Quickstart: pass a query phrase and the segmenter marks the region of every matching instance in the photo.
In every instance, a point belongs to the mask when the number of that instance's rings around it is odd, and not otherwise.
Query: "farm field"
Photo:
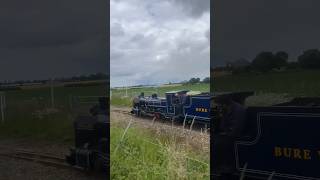
[[[246,91],[244,90],[255,91],[260,94],[267,93],[278,93],[282,94],[285,93],[291,96],[320,96],[320,71],[312,70],[304,70],[298,71],[275,72],[260,74],[249,73],[243,74],[231,75],[220,77],[215,78],[212,87],[214,91]]]
[[[178,90],[190,90],[195,91],[208,92],[210,91],[209,86],[210,88],[210,83],[201,83],[197,84],[193,84],[195,85],[187,84],[183,84],[171,86],[161,86],[156,88],[154,87],[150,87],[132,88],[128,88],[126,91],[126,88],[120,89],[111,89],[111,105],[116,106],[123,106],[130,107],[131,105],[131,100],[134,96],[138,96],[141,92],[144,92],[145,96],[149,96],[154,93],[157,93],[159,97],[160,96],[164,96],[165,93],[169,91]]]
[[[4,122],[0,122],[0,138],[19,138],[39,140],[52,141],[66,143],[73,143],[74,134],[73,127],[73,119],[78,112],[88,111],[88,109],[92,104],[87,105],[81,109],[78,103],[73,101],[70,97],[81,96],[101,96],[105,95],[104,85],[97,86],[66,87],[60,86],[54,87],[54,109],[51,105],[51,94],[50,87],[30,88],[13,91],[8,91],[5,93],[6,99],[6,107],[4,111]]]
[[[153,126],[150,120],[135,118],[131,116],[117,113],[111,109],[111,142],[110,146],[111,168],[111,179],[137,179],[141,180],[156,179],[209,179],[209,136],[207,133],[203,133],[186,130],[184,131],[181,129],[178,130],[157,121]]]
[[[210,87],[215,91],[227,91],[231,92],[236,91],[254,91],[255,95],[248,98],[246,102],[247,105],[251,105],[266,106],[274,104],[288,101],[295,97],[312,96],[320,96],[320,71],[312,70],[291,70],[293,71],[277,72],[258,74],[250,73],[233,75],[229,75],[215,78],[213,83]]]

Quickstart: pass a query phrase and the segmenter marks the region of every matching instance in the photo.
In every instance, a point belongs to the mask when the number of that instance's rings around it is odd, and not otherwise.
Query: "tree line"
[[[73,82],[86,81],[103,80],[107,80],[108,78],[107,74],[103,73],[93,73],[95,74],[82,75],[70,77],[66,77],[54,78],[54,81],[65,82]],[[0,85],[17,84],[28,84],[33,83],[40,84],[38,83],[44,84],[52,80],[50,79],[45,79],[43,80],[26,80],[8,81],[4,81],[0,82]]]
[[[190,80],[183,81],[180,83],[185,84],[190,84],[205,83],[210,83],[210,77],[206,77],[201,80],[200,78],[194,77],[192,78],[190,78]]]
[[[251,71],[266,72],[278,69],[320,69],[320,51],[317,49],[310,49],[305,51],[300,55],[298,57],[296,61],[288,61],[289,57],[288,53],[284,51],[279,51],[275,53],[271,52],[262,52],[256,55],[256,56],[251,62],[245,59],[240,59],[231,63],[229,63],[222,69],[227,70],[231,70],[236,73],[239,72],[249,72]]]

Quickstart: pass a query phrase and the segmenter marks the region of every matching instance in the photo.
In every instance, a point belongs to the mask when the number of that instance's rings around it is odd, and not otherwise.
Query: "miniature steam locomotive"
[[[159,118],[163,118],[168,119],[172,118],[176,120],[184,120],[189,121],[194,120],[194,122],[209,124],[211,117],[210,101],[212,96],[208,93],[194,92],[186,90],[179,91],[173,91],[165,93],[165,97],[159,97],[155,94],[146,98],[142,92],[140,96],[133,98],[133,107],[131,113],[132,113],[138,116],[156,116]]]
[[[66,156],[66,160],[70,165],[80,167],[86,170],[107,171],[109,167],[108,166],[108,152],[109,142],[108,138],[109,134],[108,119],[108,103],[109,99],[105,97],[101,97],[99,100],[99,104],[92,107],[90,111],[91,116],[78,116],[74,122],[75,136],[75,147],[70,149],[70,155]]]
[[[275,179],[279,180],[296,179],[302,180],[309,179],[309,180],[320,179],[318,168],[320,164],[320,144],[318,140],[320,136],[318,128],[320,127],[320,98],[304,97],[306,98],[296,98],[291,101],[266,107],[255,107],[251,106],[246,108],[246,120],[242,134],[234,143],[235,164],[236,170],[234,174],[238,180],[242,173],[246,179]],[[242,101],[249,95],[242,95]],[[214,125],[219,119],[213,119]],[[231,97],[234,94],[230,93]],[[216,148],[213,145],[212,149]]]

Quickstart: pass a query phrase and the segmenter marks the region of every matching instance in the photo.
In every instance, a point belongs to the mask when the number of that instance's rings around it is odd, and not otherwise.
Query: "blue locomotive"
[[[82,115],[77,117],[74,122],[75,142],[75,147],[70,148],[70,154],[66,156],[66,160],[70,165],[83,168],[81,169],[100,171],[104,172],[109,170],[109,112],[109,98],[105,97],[99,97],[99,104],[94,105],[89,111],[91,115]]]
[[[311,180],[320,179],[318,168],[320,164],[320,145],[318,141],[320,137],[318,130],[320,126],[320,98],[316,97],[303,97],[296,98],[291,101],[270,106],[258,107],[260,106],[251,106],[246,108],[246,120],[242,134],[234,143],[234,151],[236,172],[234,174],[239,180],[239,176],[245,176],[245,179],[277,179],[281,180],[296,179],[303,180],[307,179]],[[216,118],[212,120],[217,123],[220,118]],[[220,179],[216,173],[213,178]],[[212,146],[213,152],[216,147]],[[248,96],[243,96],[242,99],[244,99]],[[216,140],[212,139],[213,143]]]
[[[145,97],[142,92],[140,96],[133,98],[133,107],[131,112],[139,116],[155,116],[159,118],[171,119],[180,120],[193,121],[199,123],[208,124],[210,123],[211,115],[210,102],[212,97],[210,93],[206,93],[184,90],[178,91],[172,91],[165,93],[165,97],[158,97],[155,93],[151,96]]]

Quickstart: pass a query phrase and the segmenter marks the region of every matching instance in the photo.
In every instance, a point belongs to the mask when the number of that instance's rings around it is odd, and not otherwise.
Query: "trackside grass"
[[[192,139],[188,139],[186,135],[178,132],[173,129],[162,129],[157,126],[146,128],[148,127],[142,127],[133,123],[129,126],[128,121],[124,122],[112,116],[111,123],[111,142],[110,146],[111,166],[111,179],[118,179],[147,180],[151,179],[154,180],[197,179],[195,180],[209,179],[209,160],[208,139],[203,141],[204,146],[200,145],[201,139],[197,139],[197,144]]]

